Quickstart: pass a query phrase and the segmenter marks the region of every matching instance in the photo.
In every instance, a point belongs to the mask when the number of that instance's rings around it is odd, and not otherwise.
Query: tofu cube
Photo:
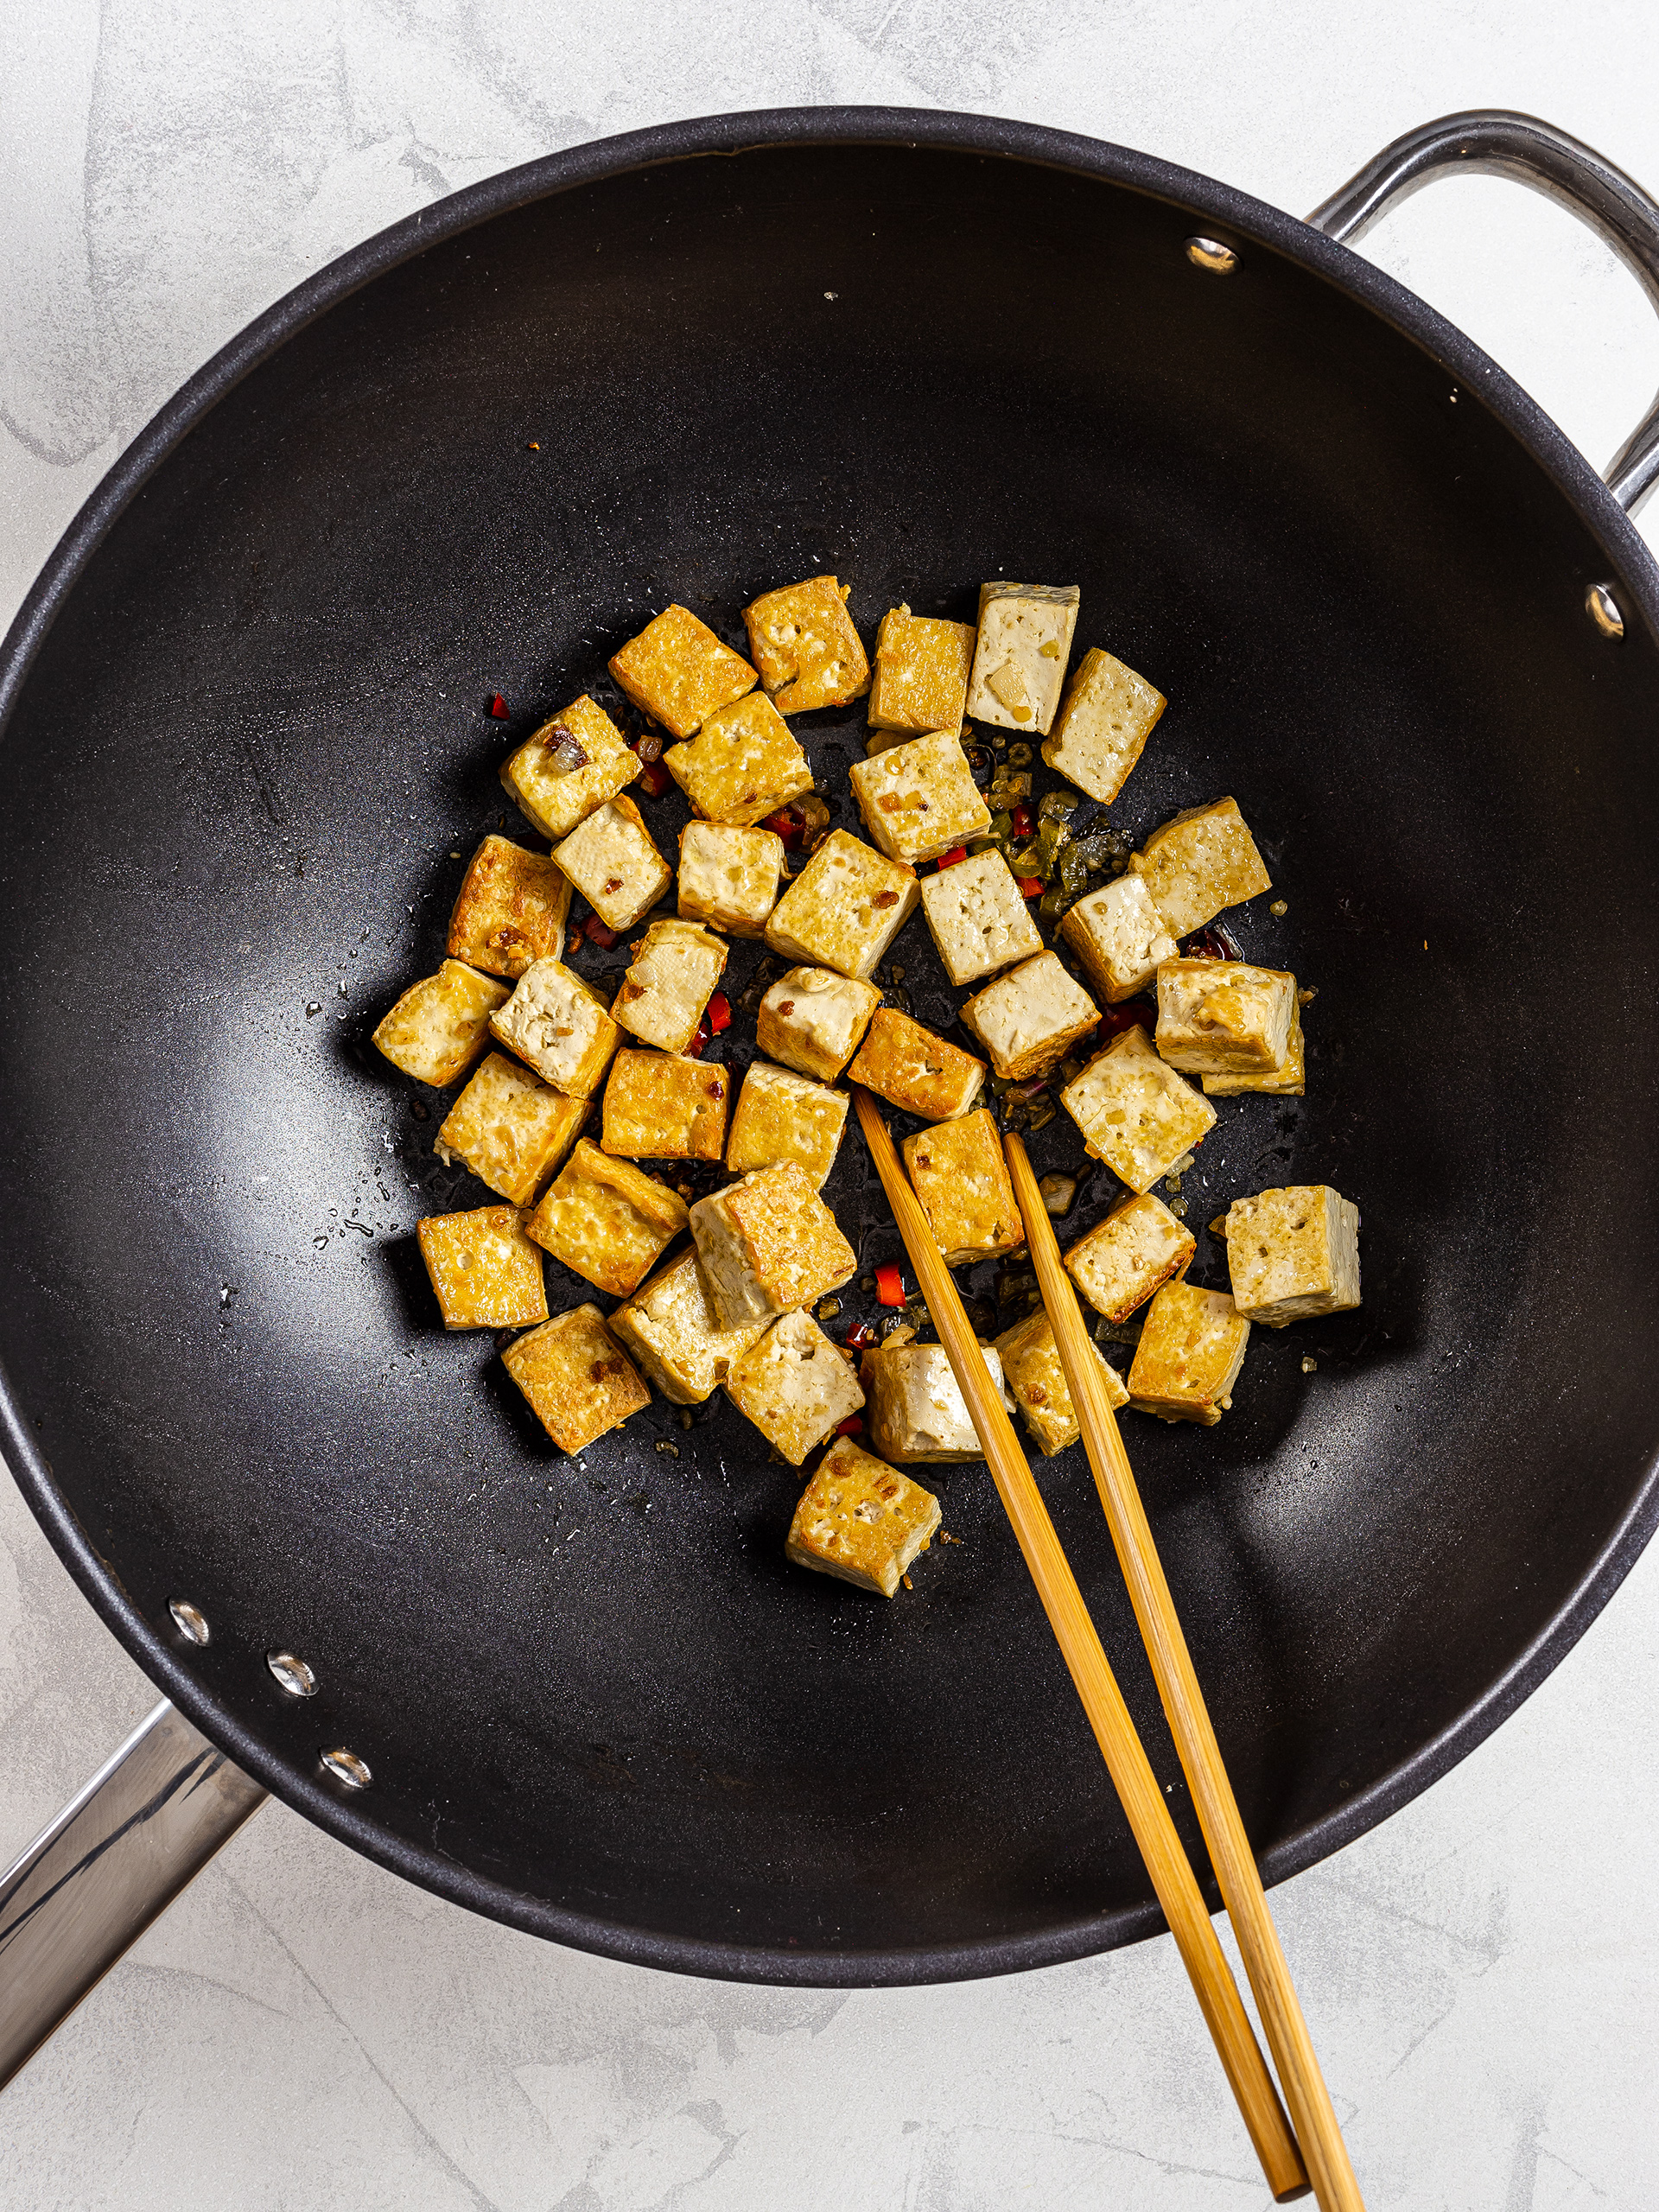
[[[1228,1211],[1225,1232],[1230,1276],[1236,1307],[1248,1319],[1277,1329],[1296,1321],[1353,1309],[1361,1304],[1357,1208],[1330,1185],[1278,1187],[1233,1203]]]
[[[1139,1025],[1116,1037],[1060,1094],[1060,1103],[1083,1133],[1086,1148],[1134,1192],[1144,1193],[1203,1139],[1216,1122],[1215,1108],[1157,1055],[1144,1028]]]
[[[1158,1016],[1154,1042],[1160,1057],[1181,1071],[1198,1074],[1274,1073],[1283,1067],[1297,1011],[1295,977],[1236,961],[1178,958],[1162,963],[1158,971]]]
[[[632,927],[659,898],[673,880],[672,872],[657,849],[636,804],[623,794],[599,807],[553,849],[552,858],[608,928],[620,931]]]
[[[906,1138],[901,1149],[909,1177],[944,1258],[953,1268],[1018,1249],[1025,1241],[1025,1233],[995,1118],[988,1109]]]
[[[626,1047],[617,1052],[604,1096],[601,1147],[612,1155],[629,1158],[720,1160],[724,1146],[732,1079],[729,1071],[719,1063]]]
[[[1244,1357],[1250,1324],[1238,1313],[1230,1294],[1199,1288],[1181,1281],[1159,1289],[1149,1306],[1127,1380],[1132,1406],[1170,1421],[1187,1421],[1213,1427],[1230,1404],[1230,1393]]]
[[[732,1363],[723,1385],[726,1395],[790,1465],[798,1465],[818,1443],[865,1405],[864,1395],[845,1356],[806,1313],[796,1311],[779,1318],[741,1357]]]
[[[454,1103],[439,1131],[433,1148],[448,1165],[460,1163],[512,1205],[531,1206],[564,1160],[592,1109],[590,1099],[568,1097],[500,1052],[489,1053]]]
[[[598,1307],[588,1302],[553,1319],[515,1340],[502,1352],[503,1362],[554,1444],[566,1453],[575,1454],[650,1403],[650,1390],[608,1329]]]
[[[1140,758],[1147,741],[1166,704],[1164,696],[1133,670],[1100,648],[1090,648],[1084,656],[1061,703],[1052,734],[1040,748],[1045,763],[1102,804],[1113,803]]]
[[[445,1087],[458,1080],[484,1049],[493,1016],[510,998],[506,985],[453,959],[445,959],[435,975],[422,979],[405,991],[373,1031],[372,1040],[381,1052],[406,1075],[434,1087]]]
[[[874,1013],[858,1054],[848,1071],[849,1080],[864,1084],[899,1109],[931,1121],[944,1121],[967,1114],[982,1088],[986,1065],[900,1012],[882,1007]]]
[[[1294,1011],[1284,1064],[1278,1071],[1251,1075],[1232,1074],[1223,1076],[1205,1075],[1201,1081],[1205,1096],[1229,1096],[1249,1092],[1301,1096],[1305,1094],[1306,1053],[1300,1002]]]
[[[999,1079],[1028,1081],[1052,1070],[1100,1021],[1099,1009],[1051,950],[1006,973],[962,1006],[959,1018],[985,1047]]]
[[[1078,1441],[1082,1433],[1047,1313],[1039,1310],[994,1339],[1001,1358],[1006,1383],[1031,1433],[1046,1456],[1052,1456]],[[1128,1404],[1128,1393],[1121,1376],[1090,1340],[1090,1350],[1096,1362],[1109,1404],[1115,1411]]]
[[[726,966],[728,949],[721,939],[701,925],[669,918],[652,925],[642,939],[630,948],[632,957],[612,1004],[613,1019],[645,1043],[669,1053],[683,1053],[695,1038],[706,1007]]]
[[[505,1205],[423,1219],[416,1227],[420,1249],[448,1331],[524,1326],[548,1319],[541,1253],[524,1234],[524,1216],[518,1207]]]
[[[1171,934],[1179,939],[1204,926],[1223,911],[1271,888],[1271,880],[1236,801],[1229,797],[1181,812],[1149,836],[1141,852],[1130,856],[1128,870],[1142,877]]]
[[[856,1271],[856,1257],[804,1170],[793,1161],[752,1173],[694,1205],[689,1217],[691,1232],[721,1325],[730,1328],[787,1313],[841,1287]]]
[[[528,968],[504,1006],[489,1018],[493,1034],[555,1088],[571,1096],[588,1097],[597,1090],[622,1033],[601,998],[578,975],[558,962],[543,959]]]
[[[1074,1284],[1093,1307],[1115,1325],[1122,1323],[1169,1280],[1183,1275],[1196,1253],[1196,1238],[1160,1199],[1149,1193],[1129,1197],[1063,1254],[1064,1264]]]
[[[750,1065],[742,1082],[727,1146],[726,1164],[734,1174],[742,1175],[791,1161],[800,1166],[815,1189],[821,1189],[834,1164],[843,1134],[850,1103],[847,1094],[767,1061],[757,1060]]]
[[[609,1295],[624,1298],[637,1289],[675,1236],[687,1226],[688,1209],[678,1194],[624,1160],[611,1157],[586,1140],[580,1140],[563,1171],[546,1192],[527,1223],[528,1234],[554,1257]]]
[[[747,938],[760,938],[777,901],[785,850],[781,836],[765,829],[691,821],[681,833],[677,910],[682,919],[704,922],[729,935]]]
[[[870,665],[845,603],[849,588],[842,588],[834,575],[824,575],[762,594],[743,610],[752,657],[760,669],[761,684],[784,715],[848,704],[868,690]]]
[[[870,1403],[866,1431],[875,1451],[885,1459],[901,1464],[957,1462],[982,1458],[983,1452],[944,1346],[909,1344],[897,1348],[879,1347],[865,1353],[861,1373]],[[994,1346],[981,1345],[982,1354],[997,1391],[1004,1390],[1001,1357]]]
[[[1042,951],[1042,938],[1002,853],[991,849],[919,879],[920,900],[926,923],[951,983],[961,988]]]
[[[877,852],[839,828],[825,836],[802,872],[787,888],[766,927],[765,940],[772,951],[800,962],[828,967],[855,979],[867,979],[920,900],[915,868]]]
[[[1075,901],[1060,920],[1059,937],[1074,951],[1085,971],[1109,1003],[1117,1003],[1148,988],[1162,962],[1176,958],[1179,950],[1141,875],[1128,872]]]
[[[609,660],[610,673],[630,700],[677,739],[690,738],[710,715],[752,690],[759,673],[684,606],[671,603]]]
[[[906,1571],[938,1529],[942,1516],[937,1498],[895,1469],[861,1449],[851,1438],[840,1438],[830,1446],[799,1501],[786,1539],[785,1554],[792,1563],[829,1574],[891,1599]]]
[[[784,718],[764,693],[756,692],[709,716],[695,740],[667,748],[663,763],[681,786],[696,815],[728,825],[752,825],[813,787],[813,772]]]
[[[880,626],[868,717],[872,729],[906,732],[961,731],[976,633],[973,625],[912,614],[907,604],[889,611]]]
[[[757,1044],[760,1052],[786,1066],[827,1083],[835,1081],[852,1058],[880,1001],[880,993],[871,985],[823,968],[806,966],[791,969],[766,991],[757,1016]]]
[[[877,757],[854,762],[848,772],[862,819],[875,845],[891,859],[912,864],[933,858],[988,829],[991,811],[976,786],[959,737],[952,731],[937,731],[882,751]]]
[[[447,948],[449,957],[490,973],[515,981],[535,959],[562,959],[572,887],[550,856],[535,854],[499,836],[486,835],[471,861],[452,912]]]
[[[966,709],[971,718],[1027,734],[1048,734],[1058,707],[1080,601],[1079,588],[1026,585],[999,581],[982,585],[976,644]]]
[[[609,1325],[652,1384],[674,1404],[688,1406],[704,1402],[725,1379],[731,1367],[765,1332],[767,1324],[760,1320],[728,1332],[721,1326],[694,1250],[687,1250],[656,1274],[610,1315]]]
[[[543,725],[511,755],[499,770],[500,781],[534,828],[554,843],[569,835],[587,815],[622,791],[641,772],[643,762],[607,715],[590,698],[583,695]]]

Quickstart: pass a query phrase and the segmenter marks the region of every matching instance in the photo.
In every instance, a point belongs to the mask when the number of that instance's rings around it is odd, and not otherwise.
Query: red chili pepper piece
[[[862,1433],[863,1427],[861,1417],[854,1414],[838,1424],[835,1433],[841,1436],[855,1436]]]
[[[659,760],[645,764],[637,780],[640,787],[650,796],[654,798],[663,795],[669,788],[673,779]]]
[[[503,696],[497,692],[492,699],[490,711],[493,718],[505,720],[510,718],[511,711]]]
[[[1014,805],[1011,811],[1013,832],[1015,837],[1022,841],[1030,837],[1033,830],[1033,818],[1028,806],[1021,803]]]
[[[959,864],[965,861],[968,855],[965,846],[958,846],[940,855],[937,864],[940,870]]]
[[[878,1300],[880,1304],[889,1306],[903,1306],[906,1302],[901,1271],[896,1263],[885,1263],[875,1269],[875,1280]]]
[[[724,993],[717,992],[710,997],[705,1012],[704,1021],[709,1031],[715,1034],[721,1033],[730,1026],[732,1015],[729,1001]]]
[[[788,851],[798,848],[804,833],[805,825],[804,818],[793,807],[786,806],[764,820],[763,827],[781,837]]]
[[[690,1044],[683,1048],[685,1056],[699,1058],[710,1040],[710,1033],[706,1021],[700,1021],[697,1030]]]
[[[587,938],[607,950],[614,947],[619,933],[611,929],[595,916],[589,916],[580,925]]]
[[[1137,997],[1105,1007],[1102,1016],[1102,1027],[1112,1033],[1121,1033],[1136,1026],[1143,1027],[1150,1033],[1155,1029],[1157,1019],[1156,1008],[1147,998]]]
[[[587,931],[585,924],[580,919],[570,925],[567,932],[565,950],[567,954],[575,952],[580,946]]]
[[[1046,888],[1041,880],[1034,877],[1015,879],[1023,899],[1028,899],[1039,896]]]
[[[848,1348],[857,1350],[864,1348],[877,1342],[877,1332],[872,1324],[866,1322],[856,1322],[848,1330],[845,1340]]]
[[[1186,958],[1240,961],[1243,957],[1228,934],[1219,926],[1212,925],[1191,933],[1181,944],[1181,956]]]

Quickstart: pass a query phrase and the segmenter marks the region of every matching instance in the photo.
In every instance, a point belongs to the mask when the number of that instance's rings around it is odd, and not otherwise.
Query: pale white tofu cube
[[[730,1368],[723,1386],[728,1397],[790,1464],[798,1465],[817,1444],[863,1407],[866,1399],[847,1357],[806,1313],[796,1311],[780,1319]]]
[[[915,868],[877,852],[845,830],[830,830],[779,901],[764,931],[766,945],[784,957],[829,968],[857,980],[868,978],[920,900]]]
[[[681,918],[704,922],[730,936],[760,938],[777,901],[785,850],[782,837],[765,829],[691,821],[681,833],[677,910]]]
[[[1148,1193],[1128,1198],[1062,1255],[1068,1274],[1089,1303],[1114,1324],[1122,1323],[1169,1280],[1184,1273],[1196,1254],[1196,1238],[1159,1198]]]
[[[866,1430],[878,1455],[897,1464],[965,1461],[983,1457],[983,1451],[944,1346],[908,1344],[896,1348],[880,1347],[865,1354],[861,1371],[870,1402]],[[994,1346],[980,1346],[993,1386],[1005,1395],[1001,1356]]]
[[[791,1161],[799,1165],[816,1189],[820,1189],[833,1166],[845,1128],[850,1102],[846,1093],[765,1060],[752,1062],[744,1077],[728,1141],[726,1166],[739,1176]]]
[[[632,950],[633,957],[612,1004],[613,1019],[644,1042],[669,1053],[683,1053],[695,1038],[704,1011],[725,968],[728,951],[721,938],[700,925],[670,918],[653,924]]]
[[[1179,950],[1142,876],[1128,872],[1077,900],[1062,918],[1058,932],[1109,1003],[1117,1003],[1148,988],[1162,962],[1175,959]]]
[[[762,999],[757,1018],[757,1046],[772,1059],[827,1083],[835,1081],[853,1058],[880,1001],[880,993],[869,984],[818,966],[791,969],[768,988]]]
[[[552,1086],[569,1096],[588,1097],[598,1089],[622,1033],[602,1001],[580,976],[555,960],[536,961],[523,975],[505,1004],[489,1017],[491,1033]]]
[[[1234,1301],[1240,1314],[1273,1328],[1357,1307],[1361,1302],[1357,1208],[1330,1185],[1278,1187],[1233,1203],[1226,1217],[1225,1236]]]
[[[863,821],[875,845],[892,859],[912,864],[934,858],[989,828],[990,811],[976,785],[957,734],[942,729],[883,750],[878,756],[853,763],[848,773]]]
[[[672,882],[672,873],[656,848],[636,804],[623,793],[601,805],[553,849],[552,858],[607,925],[618,931],[632,927]]]
[[[1185,1072],[1203,1075],[1276,1073],[1284,1065],[1297,1012],[1295,976],[1241,962],[1201,958],[1170,960],[1158,969],[1158,1018],[1154,1043],[1166,1062]]]
[[[1164,696],[1133,670],[1097,647],[1086,652],[1065,694],[1052,733],[1041,748],[1045,762],[1102,804],[1113,803],[1140,758],[1147,740],[1166,705]]]
[[[1085,1147],[1134,1192],[1145,1192],[1208,1134],[1217,1120],[1215,1108],[1157,1055],[1144,1028],[1138,1026],[1117,1036],[1060,1094],[1060,1102],[1084,1134]]]
[[[608,1318],[611,1331],[629,1351],[645,1376],[672,1403],[689,1406],[704,1402],[726,1378],[733,1363],[758,1341],[768,1325],[759,1319],[729,1331],[721,1325],[694,1249],[687,1251],[659,1270]]]
[[[691,1206],[689,1224],[718,1315],[726,1328],[773,1319],[840,1288],[856,1272],[856,1257],[804,1170],[793,1161],[750,1174]]]
[[[938,1499],[908,1478],[863,1450],[849,1437],[833,1442],[798,1504],[785,1548],[791,1562],[826,1573],[891,1599],[911,1564],[940,1526],[941,1510]]]
[[[1270,878],[1235,799],[1229,797],[1181,812],[1147,837],[1142,851],[1130,856],[1128,869],[1143,877],[1172,936],[1181,939],[1205,925],[1223,911],[1272,888]]]
[[[986,1048],[999,1079],[1029,1081],[1057,1066],[1076,1044],[1099,1024],[1100,1011],[1051,950],[1003,975],[962,1006],[959,1018]]]
[[[1214,1426],[1231,1404],[1230,1394],[1244,1357],[1250,1324],[1237,1313],[1232,1297],[1179,1281],[1165,1285],[1151,1301],[1127,1380],[1132,1406],[1170,1421],[1188,1421]]]
[[[1043,951],[1043,939],[1004,856],[992,849],[919,879],[919,892],[925,918],[951,983],[959,987],[981,980]]]
[[[1207,1096],[1237,1095],[1249,1092],[1302,1096],[1306,1088],[1306,1048],[1300,1003],[1295,1010],[1284,1062],[1278,1071],[1248,1074],[1206,1075],[1202,1078],[1202,1088]]]
[[[1007,1385],[1033,1437],[1046,1457],[1053,1455],[1079,1440],[1081,1429],[1048,1315],[1039,1309],[996,1338]],[[1109,1406],[1116,1411],[1128,1404],[1128,1393],[1121,1376],[1090,1340],[1090,1345]]]
[[[969,718],[1031,734],[1048,734],[1058,707],[1079,605],[1079,588],[1027,585],[1000,581],[982,585],[976,645],[966,709]]]

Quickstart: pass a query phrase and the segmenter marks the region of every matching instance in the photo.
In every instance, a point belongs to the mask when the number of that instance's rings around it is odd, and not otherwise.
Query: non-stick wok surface
[[[147,1664],[282,1795],[410,1876],[526,1927],[658,1963],[785,1978],[905,1980],[1003,1968],[1090,1950],[1158,1925],[1147,1885],[982,1466],[938,1470],[947,1530],[890,1605],[785,1566],[781,1543],[801,1480],[721,1401],[683,1426],[662,1401],[572,1465],[546,1445],[482,1335],[443,1336],[416,1253],[415,1220],[489,1196],[432,1154],[443,1098],[404,1082],[367,1042],[389,1001],[438,961],[461,861],[486,830],[530,838],[495,780],[501,757],[671,597],[741,644],[740,607],[760,588],[833,569],[866,638],[890,604],[968,618],[986,575],[1080,583],[1080,631],[1150,675],[1173,702],[1112,818],[1137,838],[1182,805],[1236,796],[1289,908],[1233,917],[1243,950],[1313,984],[1306,1101],[1232,1100],[1186,1183],[1199,1281],[1225,1287],[1224,1250],[1204,1227],[1236,1196],[1283,1181],[1331,1180],[1363,1211],[1363,1308],[1253,1341],[1233,1410],[1213,1433],[1128,1418],[1127,1433],[1248,1824],[1278,1875],[1358,1833],[1479,1738],[1589,1618],[1647,1531],[1655,1428],[1655,652],[1641,621],[1610,646],[1581,606],[1610,556],[1561,486],[1589,480],[1510,391],[1496,410],[1422,345],[1236,220],[1241,268],[1218,281],[1184,257],[1192,213],[1140,188],[1152,165],[1029,132],[1093,175],[976,156],[934,124],[926,145],[798,144],[576,181],[382,266],[220,395],[87,555],[28,675],[3,741],[1,1352],[16,1397],[12,1458],[83,1582]],[[1080,1450],[1039,1466],[1060,1531],[1188,1834],[1193,1829]],[[899,1249],[855,1132],[828,1192],[870,1269]],[[843,822],[860,708],[798,725]],[[953,1006],[919,916],[893,949],[918,1014],[948,1022]],[[321,1772],[319,1749],[345,1745],[373,1770],[355,1798]],[[281,1647],[315,1669],[315,1699],[285,1698],[264,1663]],[[1079,1166],[1082,1142],[1064,1116],[1038,1141],[1039,1166]],[[1103,1169],[1084,1182],[1068,1238],[1116,1195]],[[170,1634],[176,1595],[213,1624],[203,1651]],[[678,796],[642,804],[671,855]],[[554,1311],[592,1294],[549,1261]]]

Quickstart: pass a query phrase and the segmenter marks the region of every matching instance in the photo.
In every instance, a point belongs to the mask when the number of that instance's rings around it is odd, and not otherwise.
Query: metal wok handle
[[[1659,204],[1626,174],[1581,142],[1537,118],[1506,111],[1470,111],[1424,124],[1387,146],[1306,218],[1309,225],[1338,243],[1353,245],[1393,207],[1437,177],[1451,171],[1501,175],[1523,183],[1566,207],[1598,232],[1632,269],[1659,312]],[[1659,402],[1658,397],[1603,473],[1611,492],[1626,511],[1634,514],[1659,480]]]

